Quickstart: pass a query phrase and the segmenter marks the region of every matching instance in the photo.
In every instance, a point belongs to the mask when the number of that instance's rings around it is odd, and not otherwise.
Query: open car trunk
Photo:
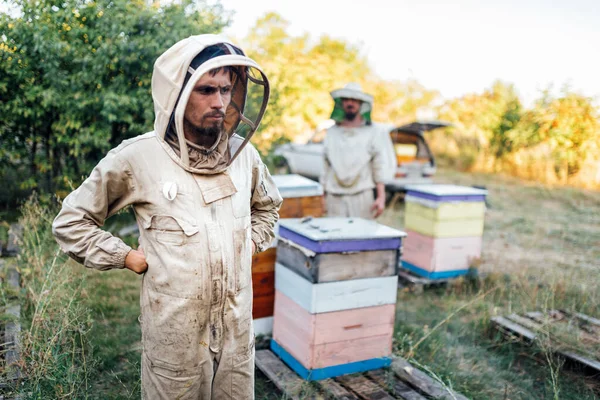
[[[405,163],[417,163],[421,164],[428,163],[433,167],[435,166],[435,160],[424,138],[423,133],[435,129],[448,126],[446,122],[437,121],[435,122],[415,122],[392,129],[390,133],[396,156],[398,166]]]
[[[390,132],[390,136],[393,144],[396,157],[397,165],[395,176],[397,184],[410,183],[428,183],[429,179],[435,172],[436,166],[434,157],[424,137],[423,133],[431,130],[448,126],[448,123],[435,121],[436,122],[415,122],[394,128]]]
[[[424,139],[421,134],[409,132],[404,132],[395,130],[390,133],[395,153],[398,166],[407,162],[428,163],[435,165],[434,159]]]

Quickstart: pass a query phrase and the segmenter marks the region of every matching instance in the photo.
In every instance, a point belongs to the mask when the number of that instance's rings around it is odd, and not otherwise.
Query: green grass
[[[413,356],[417,362],[431,370],[446,383],[468,397],[477,399],[483,398],[538,399],[552,398],[555,390],[550,381],[550,373],[543,348],[530,347],[522,343],[511,343],[503,339],[489,324],[490,317],[507,308],[501,306],[509,295],[497,291],[470,305],[432,332],[433,328],[460,307],[473,300],[478,292],[460,290],[427,291],[418,297],[411,293],[402,293],[399,297],[395,341],[395,353],[407,357]],[[562,370],[558,384],[561,399],[596,399],[591,387],[594,381],[586,381],[578,373]],[[415,348],[416,344],[426,336],[428,337]]]
[[[0,247],[1,245],[3,250],[7,245],[8,241],[8,232],[10,228],[9,224],[5,222],[0,222]]]
[[[551,354],[543,340],[533,345],[503,339],[490,324],[490,318],[497,315],[560,308],[579,311],[600,318],[600,245],[600,193],[568,188],[551,188],[501,176],[463,173],[443,170],[436,176],[439,182],[486,186],[490,192],[484,237],[484,247],[479,269],[487,274],[486,278],[474,281],[458,279],[449,287],[426,291],[420,295],[407,291],[399,291],[394,346],[395,354],[409,358],[449,386],[473,399],[592,399],[600,397],[599,382],[565,366]],[[37,207],[38,218],[29,213],[30,233],[27,254],[19,260],[27,290],[20,292],[25,316],[24,330],[31,333],[24,337],[26,369],[32,377],[23,390],[34,398],[130,399],[140,397],[139,376],[140,357],[139,294],[140,278],[129,271],[98,272],[85,269],[56,255],[56,247],[47,228],[55,211]],[[285,398],[264,376],[256,372],[256,398],[263,400]],[[404,206],[400,203],[385,211],[379,222],[399,228],[403,228]],[[115,230],[131,221],[129,213],[121,213],[106,225]],[[598,347],[574,339],[564,343],[584,351],[598,352]],[[314,387],[308,384],[305,389],[309,393]]]
[[[465,174],[444,170],[436,179],[441,183],[487,186],[490,206],[486,214],[483,255],[478,269],[488,274],[487,279],[473,283],[458,280],[447,289],[426,291],[420,296],[406,291],[399,294],[396,325],[395,354],[411,357],[460,392],[475,399],[593,399],[598,397],[600,388],[598,382],[566,367],[552,355],[545,342],[541,341],[532,346],[504,341],[489,323],[492,316],[560,308],[579,311],[597,317],[600,312],[600,292],[597,288],[600,274],[600,193],[566,188],[553,189],[507,177],[481,174]],[[398,228],[403,228],[404,208],[402,203],[386,211],[379,221]],[[582,342],[572,338],[564,341],[570,347],[600,357],[597,345]]]
[[[70,398],[84,398],[90,389],[90,373],[95,369],[95,360],[89,345],[88,336],[91,328],[90,313],[81,300],[81,295],[86,286],[86,282],[73,273],[72,264],[58,251],[58,247],[52,237],[50,226],[55,210],[39,203],[35,197],[23,206],[21,221],[24,227],[24,236],[20,255],[15,259],[15,264],[21,274],[23,288],[16,295],[21,304],[21,326],[20,349],[22,360],[20,366],[24,379],[15,385],[10,383],[3,391],[10,399],[17,391],[25,398],[39,399]],[[3,299],[7,294],[4,287],[0,287]]]
[[[93,328],[90,335],[90,340],[95,356],[98,360],[98,365],[92,379],[93,392],[89,398],[96,399],[140,399],[140,368],[141,346],[141,331],[138,319],[140,313],[139,300],[139,291],[141,278],[128,270],[115,270],[107,273],[95,271],[85,271],[88,287],[83,300],[90,309],[93,320]]]

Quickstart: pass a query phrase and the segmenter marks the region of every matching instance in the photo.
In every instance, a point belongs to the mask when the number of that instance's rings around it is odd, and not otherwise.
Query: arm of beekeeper
[[[254,158],[253,162],[252,181],[251,214],[251,219],[252,231],[251,238],[255,246],[255,252],[261,252],[268,248],[275,236],[274,229],[275,225],[279,218],[278,211],[282,204],[283,200],[267,168],[261,159],[257,151],[253,147]]]
[[[374,141],[371,142],[371,146],[373,179],[376,184],[384,184],[389,182],[393,179],[396,169],[394,148],[388,130],[380,126]]]
[[[319,182],[324,188],[325,181],[329,167],[329,164],[326,156],[323,153],[323,167],[321,172],[319,176]]]
[[[54,235],[62,250],[73,259],[87,267],[102,270],[124,267],[125,259],[131,248],[120,239],[101,229],[105,219],[132,203],[134,188],[132,181],[131,169],[128,163],[120,158],[119,154],[114,149],[95,167],[88,178],[74,191],[64,199],[61,210],[53,222],[52,229]]]
[[[386,161],[388,164],[386,167],[386,171],[388,172],[388,176],[385,178],[389,181],[393,180],[396,172],[397,166],[397,162],[396,155],[393,142],[391,138],[390,133],[394,126],[385,124],[387,125],[382,126],[381,134],[382,136],[382,144],[386,153]]]
[[[329,172],[330,166],[327,154],[327,137],[326,135],[323,141],[323,168],[319,177],[319,182],[322,186],[325,191],[326,188],[326,180]]]

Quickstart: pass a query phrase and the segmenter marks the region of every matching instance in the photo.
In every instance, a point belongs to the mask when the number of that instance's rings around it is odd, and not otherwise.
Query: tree
[[[306,139],[310,132],[319,123],[329,118],[334,103],[328,92],[353,81],[361,83],[364,90],[374,95],[375,99],[374,117],[379,121],[393,123],[402,123],[414,118],[419,107],[429,104],[437,96],[436,92],[428,91],[414,81],[405,83],[384,81],[375,75],[360,48],[345,41],[326,36],[315,39],[306,34],[294,37],[288,33],[289,23],[276,13],[268,13],[257,21],[247,37],[243,41],[243,48],[262,66],[270,80],[272,94],[267,113],[256,136],[255,142],[263,153],[267,153],[272,146],[282,141],[297,139]]]
[[[0,138],[2,145],[0,172],[3,178],[18,171],[21,188],[53,192],[64,188],[69,179],[78,180],[111,148],[124,139],[138,135],[152,129],[154,115],[150,87],[153,63],[160,54],[177,41],[193,34],[216,33],[228,24],[228,18],[220,6],[209,6],[204,2],[189,1],[160,7],[141,0],[102,0],[98,1],[68,0],[61,2],[21,0],[14,2],[20,12],[18,16],[0,15],[0,32],[4,32],[0,40],[0,111]]]
[[[449,100],[441,109],[441,116],[454,124],[454,128],[447,131],[443,138],[437,133],[433,141],[434,151],[451,156],[460,166],[485,171],[503,171],[529,179],[550,183],[574,184],[585,187],[600,187],[600,113],[593,100],[575,93],[565,91],[558,97],[551,96],[546,90],[530,109],[523,106],[513,86],[497,82],[492,87],[481,94],[470,94],[457,99]]]
[[[441,107],[440,114],[441,118],[452,123],[454,127],[445,132],[451,136],[446,136],[441,142],[433,145],[441,152],[446,153],[449,148],[452,156],[460,159],[462,167],[486,169],[495,168],[495,161],[512,151],[511,137],[509,133],[519,122],[524,111],[520,100],[513,85],[497,81],[488,89],[479,94],[468,94],[459,98],[449,100]],[[438,133],[435,141],[440,141]]]
[[[600,165],[600,112],[591,99],[575,93],[564,92],[560,97],[552,97],[546,91],[532,109],[525,114],[521,122],[514,130],[509,132],[515,150],[528,150],[538,148],[543,144],[549,149],[555,172],[559,180],[566,184],[575,175],[579,173],[586,162],[592,161]],[[589,176],[596,173],[590,171]]]

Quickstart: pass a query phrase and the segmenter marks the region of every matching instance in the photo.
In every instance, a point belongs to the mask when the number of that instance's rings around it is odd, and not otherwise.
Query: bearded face
[[[222,69],[215,73],[207,72],[197,82],[190,96],[186,106],[184,117],[184,128],[186,139],[187,139],[201,146],[208,147],[212,146],[222,133],[224,129],[225,112],[231,101],[232,84],[230,70]]]
[[[357,116],[359,112],[361,104],[361,101],[359,100],[348,98],[342,98],[342,107],[345,113],[345,119],[349,121],[353,121]]]

